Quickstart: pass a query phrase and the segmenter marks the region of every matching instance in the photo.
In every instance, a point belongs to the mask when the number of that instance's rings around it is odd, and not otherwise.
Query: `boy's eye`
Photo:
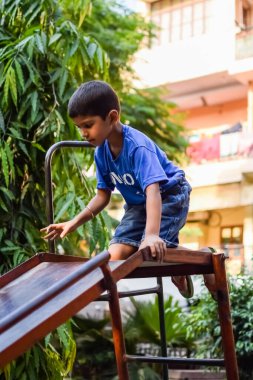
[[[90,129],[92,126],[92,124],[83,124],[85,125],[77,126],[79,130],[84,129]]]

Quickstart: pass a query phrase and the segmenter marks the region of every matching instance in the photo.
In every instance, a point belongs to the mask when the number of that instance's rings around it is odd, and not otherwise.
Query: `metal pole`
[[[159,286],[159,290],[157,294],[158,296],[159,319],[160,326],[161,346],[161,351],[162,357],[167,357],[167,347],[166,334],[165,323],[164,306],[163,285],[162,279],[161,277],[157,277],[157,283]],[[169,375],[168,366],[165,362],[165,364],[163,364],[163,375],[162,379],[165,380],[169,380]]]
[[[51,163],[54,152],[62,147],[92,147],[94,146],[85,141],[60,141],[51,146],[48,150],[46,154],[45,161],[45,178],[46,200],[46,207],[47,221],[48,225],[54,223],[54,218],[53,197],[52,180],[51,167]],[[48,239],[49,253],[55,253],[55,241]]]

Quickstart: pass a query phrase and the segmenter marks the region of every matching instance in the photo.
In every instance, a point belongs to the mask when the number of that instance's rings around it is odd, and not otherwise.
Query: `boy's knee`
[[[111,244],[108,250],[111,256],[111,260],[123,260],[127,259],[127,258],[138,250],[138,249],[139,248],[124,244]]]

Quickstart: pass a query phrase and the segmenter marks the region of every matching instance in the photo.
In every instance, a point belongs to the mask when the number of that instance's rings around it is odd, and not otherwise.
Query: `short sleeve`
[[[146,188],[146,187],[152,184],[157,182],[161,183],[166,182],[168,178],[157,156],[156,152],[153,151],[143,146],[136,148],[134,153],[133,160],[134,173],[144,193]]]
[[[95,151],[95,155],[96,173],[97,185],[97,189],[108,189],[112,191],[113,191],[115,187],[111,180],[109,173],[109,171],[104,167],[103,162],[99,156],[98,156]]]

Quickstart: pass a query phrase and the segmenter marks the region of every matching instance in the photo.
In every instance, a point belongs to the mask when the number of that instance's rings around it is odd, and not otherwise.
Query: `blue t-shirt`
[[[122,195],[127,204],[142,204],[146,202],[145,190],[148,185],[159,182],[160,191],[164,192],[179,182],[181,178],[185,176],[184,172],[168,160],[165,153],[149,138],[141,132],[129,126],[123,125],[123,146],[118,156],[114,158],[110,150],[109,144],[107,140],[100,146],[96,148],[95,153],[97,184],[97,189],[108,189],[112,191],[116,187]]]

